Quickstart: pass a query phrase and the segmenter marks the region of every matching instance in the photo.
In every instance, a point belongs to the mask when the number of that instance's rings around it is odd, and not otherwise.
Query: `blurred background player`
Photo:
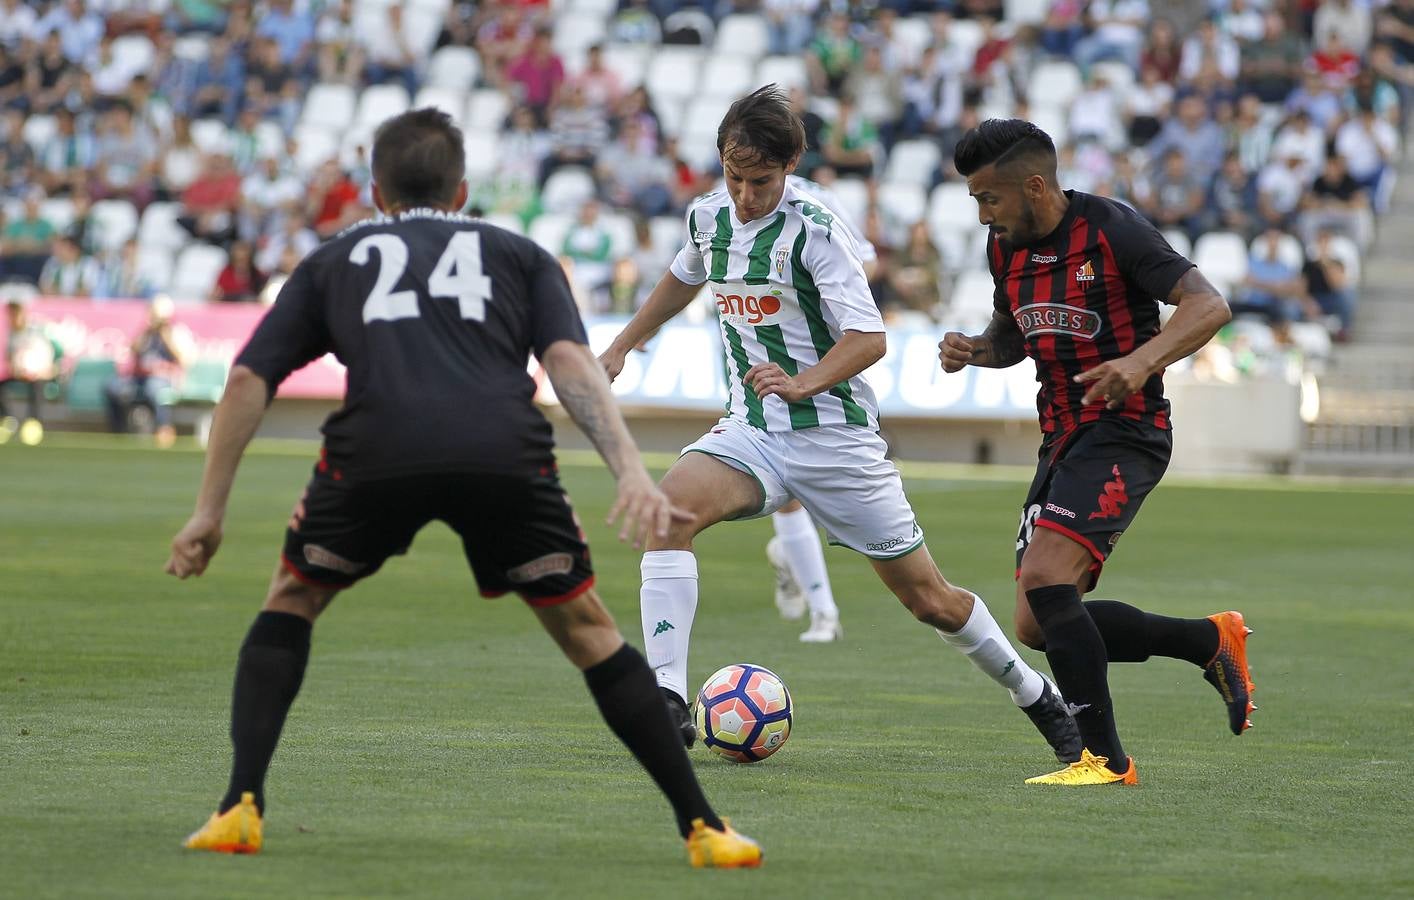
[[[1079,737],[1056,689],[1017,655],[979,597],[946,581],[934,563],[878,430],[877,402],[862,372],[885,354],[881,314],[872,301],[852,239],[812,197],[798,192],[788,179],[806,145],[804,127],[783,93],[772,84],[734,102],[718,128],[717,144],[728,187],[701,197],[687,215],[689,239],[644,306],[599,358],[612,379],[622,370],[627,352],[692,302],[705,282],[716,298],[729,382],[728,414],[681,454],[660,484],[674,504],[692,515],[649,539],[642,563],[641,615],[648,655],[687,745],[697,737],[687,707],[688,647],[698,599],[697,564],[691,548],[695,535],[718,522],[763,516],[796,497],[824,524],[832,539],[868,557],[878,576],[911,612],[1011,693],[1063,761],[1080,758]]]
[[[240,459],[278,386],[291,372],[332,351],[349,367],[345,404],[326,421],[320,461],[294,511],[268,596],[240,651],[232,709],[233,769],[227,793],[206,825],[188,838],[186,847],[227,852],[256,852],[261,848],[265,774],[307,665],[312,624],[339,592],[377,571],[389,556],[405,552],[422,526],[439,518],[460,535],[479,588],[486,597],[517,591],[585,679],[605,719],[670,799],[693,866],[735,867],[760,865],[760,848],[722,823],[704,797],[645,660],[623,638],[595,592],[587,545],[558,479],[550,425],[532,402],[536,386],[524,368],[529,352],[540,360],[566,409],[597,447],[619,485],[609,521],[623,517],[621,539],[664,535],[675,512],[647,473],[593,354],[561,270],[551,256],[528,240],[455,213],[466,204],[464,136],[446,114],[429,107],[385,120],[373,139],[373,199],[383,216],[350,226],[300,264],[236,361],[212,427],[206,467],[195,513],[173,540],[167,571],[181,578],[202,574],[220,544],[222,521]],[[480,397],[481,416],[465,415],[469,396]]]
[[[59,376],[60,346],[38,325],[29,320],[24,300],[13,296],[6,301],[7,334],[5,348],[5,377],[0,380],[0,443],[5,443],[18,434],[21,443],[32,447],[43,440],[42,401],[45,385]],[[23,421],[11,414],[6,401],[12,386],[20,388],[26,400],[26,413]]]
[[[1152,614],[1113,600],[1081,602],[1082,594],[1094,589],[1106,560],[1167,468],[1173,443],[1162,375],[1165,367],[1203,347],[1231,317],[1226,302],[1200,271],[1132,209],[1109,199],[1059,188],[1055,145],[1045,132],[1026,120],[986,120],[960,141],[954,159],[978,205],[980,222],[989,228],[987,255],[995,285],[993,319],[981,335],[948,332],[939,346],[943,371],[957,372],[967,365],[1004,368],[1029,356],[1037,362],[1042,440],[1037,471],[1023,507],[1017,541],[1016,634],[1024,644],[1044,651],[1084,739],[1085,754],[1065,769],[1026,782],[1066,785],[1138,784],[1137,768],[1118,738],[1106,673],[1107,661],[1143,661],[1156,654],[1195,663],[1223,697],[1235,735],[1249,726],[1251,682],[1245,655],[1246,629],[1240,612],[1224,612],[1202,619],[1178,619]],[[1177,307],[1161,332],[1157,297]]]
[[[145,408],[152,415],[155,443],[160,447],[170,447],[175,441],[175,428],[172,422],[171,391],[180,381],[186,366],[186,354],[173,329],[172,317],[174,310],[173,301],[162,295],[150,303],[148,324],[131,342],[131,368],[128,375],[115,377],[105,388],[105,398],[110,430],[115,433],[127,433],[133,409]]]

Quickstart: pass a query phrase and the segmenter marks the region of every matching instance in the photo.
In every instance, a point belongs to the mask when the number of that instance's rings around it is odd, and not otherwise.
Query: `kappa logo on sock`
[[[1077,715],[1086,709],[1090,708],[1092,704],[1076,704],[1068,702],[1065,705],[1067,710],[1072,717]]]
[[[1000,674],[1004,676],[1010,672],[1014,668],[1016,664],[1016,659],[1011,659],[1004,668]]]
[[[669,630],[675,630],[675,627],[668,620],[664,619],[658,623],[653,633],[655,637],[664,633]]]

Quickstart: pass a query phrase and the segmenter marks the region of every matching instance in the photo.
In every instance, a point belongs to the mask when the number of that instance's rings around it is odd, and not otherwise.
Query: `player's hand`
[[[659,538],[666,538],[672,522],[688,523],[694,518],[691,513],[674,507],[669,499],[653,482],[647,471],[623,476],[619,481],[616,500],[607,517],[606,524],[611,525],[622,516],[618,540],[632,543],[635,548],[644,546],[650,533]]]
[[[626,359],[626,354],[617,350],[612,346],[598,356],[598,361],[603,368],[611,385],[624,367]]]
[[[1150,368],[1130,356],[1126,356],[1100,364],[1073,377],[1075,382],[1090,385],[1083,398],[1083,404],[1087,405],[1104,400],[1108,409],[1120,409],[1130,395],[1140,390],[1151,375]]]
[[[754,366],[747,371],[743,377],[744,384],[754,390],[759,398],[763,399],[774,394],[789,403],[805,399],[810,395],[800,386],[796,379],[788,374],[777,363],[762,363]]]
[[[217,550],[222,540],[222,525],[220,519],[197,513],[193,516],[172,540],[170,556],[164,568],[165,572],[181,579],[202,575]]]
[[[965,334],[958,332],[947,332],[939,345],[939,358],[943,372],[951,374],[959,371],[971,362],[974,348],[972,340]]]

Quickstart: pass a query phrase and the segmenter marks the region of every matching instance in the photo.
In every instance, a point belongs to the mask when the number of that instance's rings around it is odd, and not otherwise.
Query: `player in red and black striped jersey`
[[[608,379],[591,351],[563,272],[551,256],[526,239],[455,213],[467,202],[463,136],[446,114],[430,108],[407,112],[380,125],[372,147],[373,197],[382,216],[347,229],[302,261],[238,358],[216,411],[197,509],[173,541],[167,572],[181,578],[202,574],[219,547],[225,510],[240,459],[279,384],[294,370],[331,351],[349,368],[345,403],[324,423],[325,448],[288,527],[281,563],[238,657],[230,732],[235,753],[228,790],[215,815],[185,843],[191,849],[252,853],[261,850],[264,777],[308,662],[312,625],[340,591],[373,573],[435,518],[457,531],[483,594],[520,593],[568,659],[579,668],[606,722],[649,772],[672,805],[693,866],[758,866],[761,849],[720,821],[703,795],[651,670],[640,653],[627,644],[595,592],[586,542],[556,475],[550,426],[533,404],[534,384],[525,369],[531,353],[540,360],[566,410],[599,450],[619,486],[610,521],[623,516],[622,538],[664,537],[672,521],[683,517],[651,480],[611,394]]]
[[[943,370],[954,373],[967,365],[1002,368],[1032,357],[1039,373],[1038,411],[1043,435],[1036,475],[1024,505],[1017,540],[1017,635],[1024,644],[1045,651],[1089,750],[1080,763],[1033,782],[1070,784],[1134,783],[1138,777],[1117,736],[1106,676],[1106,662],[1143,661],[1153,654],[1185,659],[1201,667],[1227,703],[1230,728],[1239,735],[1250,723],[1250,680],[1245,661],[1245,626],[1239,613],[1228,612],[1201,619],[1178,619],[1150,614],[1118,601],[1080,601],[1095,586],[1104,562],[1167,467],[1172,447],[1169,408],[1163,392],[1163,368],[1201,348],[1231,316],[1226,303],[1205,277],[1134,210],[1109,199],[1059,188],[1055,147],[1047,134],[1029,122],[1014,119],[986,121],[966,135],[955,150],[955,165],[978,204],[980,222],[989,228],[988,261],[995,285],[993,319],[981,335],[947,334],[939,345]],[[1160,328],[1159,302],[1176,305],[1173,317]]]

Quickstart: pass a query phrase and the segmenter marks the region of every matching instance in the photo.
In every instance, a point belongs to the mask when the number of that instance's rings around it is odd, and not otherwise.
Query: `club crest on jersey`
[[[1094,281],[1096,276],[1091,261],[1087,259],[1077,270],[1075,276],[1077,282],[1082,284]]]
[[[1028,337],[1043,334],[1061,334],[1093,341],[1102,328],[1099,315],[1087,309],[1053,303],[1038,303],[1019,307],[1013,315],[1021,331]]]
[[[778,277],[784,277],[784,270],[790,251],[784,247],[775,251],[774,257],[775,259],[775,266]]]

